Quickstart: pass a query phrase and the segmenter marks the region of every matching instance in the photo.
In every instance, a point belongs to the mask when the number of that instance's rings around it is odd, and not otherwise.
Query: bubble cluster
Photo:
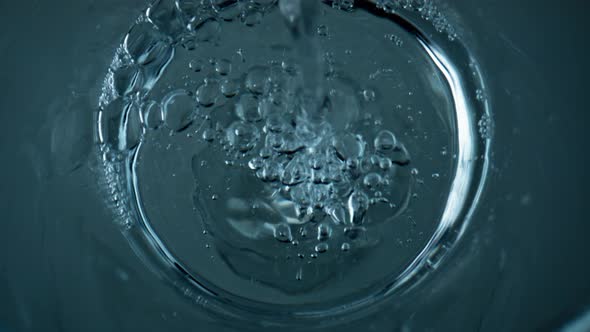
[[[435,0],[376,0],[375,2],[377,7],[388,13],[394,13],[401,10],[409,10],[418,13],[425,21],[429,21],[439,33],[444,33],[448,35],[449,40],[455,40],[457,37],[457,32],[454,27],[442,13],[439,9]],[[393,41],[398,44],[394,37]]]
[[[249,169],[251,174],[271,189],[270,199],[275,205],[285,207],[280,211],[288,216],[285,221],[275,226],[274,236],[278,241],[295,245],[309,237],[309,231],[303,228],[298,232],[292,232],[290,223],[303,224],[317,224],[316,239],[319,243],[315,250],[318,254],[327,251],[329,246],[320,244],[337,234],[353,241],[359,238],[364,231],[363,225],[369,222],[368,213],[373,205],[382,205],[392,210],[391,214],[395,213],[398,206],[397,197],[391,197],[394,191],[407,191],[407,183],[397,179],[401,169],[409,163],[410,157],[404,146],[389,129],[377,127],[369,134],[356,133],[349,128],[360,119],[361,103],[354,97],[369,94],[373,101],[375,97],[373,92],[359,91],[354,94],[347,93],[352,88],[342,82],[331,82],[333,89],[326,94],[324,103],[319,107],[310,101],[305,89],[299,65],[277,60],[268,64],[258,64],[250,66],[240,79],[233,80],[232,85],[236,87],[227,108],[233,121],[225,128],[218,123],[219,133],[214,139],[207,132],[208,141],[222,146],[230,163]],[[222,85],[218,94],[227,96],[228,89]],[[347,121],[342,124],[332,120],[334,116]],[[215,122],[217,114],[212,114],[210,121]]]
[[[289,223],[317,224],[315,253],[327,252],[329,245],[320,245],[336,233],[352,242],[364,231],[363,225],[370,222],[369,211],[373,205],[386,206],[394,214],[399,207],[396,192],[409,190],[406,182],[398,181],[400,170],[409,163],[410,157],[405,147],[391,130],[377,125],[371,132],[354,131],[366,104],[373,103],[379,98],[372,89],[358,89],[355,84],[339,78],[333,66],[334,55],[326,54],[318,68],[326,68],[325,79],[319,83],[324,92],[320,97],[308,88],[302,64],[289,57],[249,65],[245,69],[232,62],[233,57],[193,58],[188,64],[188,70],[207,76],[192,88],[186,85],[172,90],[158,100],[144,99],[145,93],[153,87],[172,58],[178,44],[190,51],[202,44],[217,42],[224,22],[235,21],[249,27],[259,24],[266,11],[271,9],[276,1],[249,1],[213,0],[200,3],[160,0],[153,3],[142,18],[129,30],[111,68],[111,91],[105,94],[102,129],[105,142],[118,150],[134,149],[147,132],[164,128],[173,134],[196,129],[202,131],[194,138],[222,148],[226,155],[225,165],[237,165],[248,170],[271,190],[270,201],[288,207],[281,210],[287,221],[275,225],[273,236],[280,242],[291,243],[305,237],[305,232],[292,232]],[[281,1],[280,6],[286,18],[298,19],[300,8]],[[353,1],[332,1],[332,7],[348,11],[353,9]],[[317,37],[328,37],[328,26],[318,25]]]

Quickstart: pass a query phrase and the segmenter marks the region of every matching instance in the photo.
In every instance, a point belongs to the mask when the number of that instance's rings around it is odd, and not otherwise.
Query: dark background
[[[0,330],[15,331],[151,331],[174,330],[223,331],[219,323],[197,314],[165,286],[159,286],[130,250],[100,200],[93,176],[89,152],[92,117],[102,79],[119,39],[145,5],[144,0],[15,1],[0,0],[0,210]],[[478,227],[472,227],[451,261],[438,272],[444,277],[439,285],[428,285],[406,309],[396,307],[337,331],[364,329],[377,331],[418,330],[515,331],[554,330],[590,309],[590,252],[587,239],[590,229],[586,211],[588,192],[588,55],[588,3],[581,1],[498,0],[448,1],[475,42],[474,51],[484,70],[495,121],[493,167],[484,199],[476,218]]]

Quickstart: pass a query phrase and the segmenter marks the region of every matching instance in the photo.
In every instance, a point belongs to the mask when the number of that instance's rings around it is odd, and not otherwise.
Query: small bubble
[[[440,178],[440,174],[438,173],[433,173],[432,176],[433,179],[437,179]]]
[[[259,157],[254,157],[256,158],[252,158],[248,163],[248,167],[253,170],[257,170],[261,169],[264,165],[264,164],[263,160]]]
[[[202,136],[203,139],[208,142],[212,142],[214,140],[215,136],[215,131],[212,129],[210,128],[208,128],[203,131]]]
[[[271,157],[273,152],[271,148],[267,147],[262,147],[264,148],[260,149],[259,154],[260,157],[266,159]]]
[[[374,140],[374,146],[376,151],[381,152],[386,152],[391,151],[395,149],[397,144],[397,140],[394,134],[390,131],[386,130],[381,130],[376,136]]]
[[[350,161],[363,155],[365,147],[365,143],[357,136],[350,133],[336,136],[332,140],[332,145],[335,151],[338,158],[342,160]]]
[[[481,89],[477,89],[476,92],[476,99],[479,101],[483,101],[485,99],[483,90]]]
[[[215,70],[218,74],[223,76],[227,75],[231,72],[232,66],[231,61],[227,59],[220,59],[215,62]]]
[[[318,25],[317,32],[316,30],[318,36],[325,37],[328,35],[328,27],[325,25],[320,25],[319,27]]]
[[[268,68],[263,66],[252,66],[248,71],[245,82],[246,88],[250,91],[255,94],[261,94],[265,92],[268,87]]]
[[[350,250],[350,244],[345,242],[345,244],[344,242],[341,246],[341,250],[344,252],[346,252]]]
[[[190,61],[189,66],[189,68],[193,70],[194,72],[198,72],[202,71],[203,67],[203,65],[202,60],[198,59]]]
[[[123,46],[127,52],[135,62],[141,65],[145,64],[153,59],[155,54],[164,46],[164,37],[158,29],[156,29],[154,25],[148,22],[142,22],[134,25],[129,31],[125,37]]]
[[[383,170],[389,170],[393,165],[392,160],[386,157],[384,157],[379,160],[379,167]]]
[[[418,169],[414,168],[411,169],[411,174],[415,176],[419,174],[419,173]]]
[[[128,66],[120,67],[114,72],[113,77],[113,83],[115,90],[119,96],[123,96],[128,95],[136,91],[141,86],[142,76],[141,72],[137,66],[130,65]]]
[[[349,12],[353,10],[354,8],[354,0],[336,0],[332,1],[332,8],[341,10]]]
[[[248,123],[239,122],[235,122],[229,126],[226,132],[226,137],[227,141],[232,148],[234,148],[243,153],[247,152],[254,148],[260,136],[258,128]]]
[[[150,129],[157,129],[163,124],[164,120],[164,114],[161,105],[155,101],[151,101],[143,108],[145,109],[143,117],[144,123],[145,126]]]
[[[394,34],[386,34],[384,37],[392,42],[397,46],[399,47],[403,46],[403,41],[401,38]]]
[[[206,107],[210,107],[214,105],[217,99],[219,90],[218,86],[215,82],[209,81],[207,83],[203,83],[196,91],[196,96],[197,100],[201,106]]]
[[[262,14],[260,11],[255,8],[250,8],[245,10],[242,15],[242,23],[250,27],[260,24],[260,23],[262,19]]]
[[[359,224],[363,223],[365,215],[369,207],[369,199],[365,193],[361,191],[354,191],[349,197],[348,201],[349,221],[350,224]]]
[[[193,97],[185,90],[175,90],[167,95],[162,101],[163,109],[166,125],[171,129],[179,132],[188,127],[193,120],[192,115],[196,105],[195,105]]]
[[[281,242],[287,242],[287,243],[292,241],[292,236],[291,229],[289,225],[285,223],[280,223],[282,224],[279,224],[274,227],[273,234],[275,238],[276,239]]]
[[[248,122],[255,122],[261,120],[261,115],[259,111],[259,104],[257,98],[251,94],[245,94],[240,97],[239,101],[235,104],[235,112],[238,117],[242,120]]]
[[[220,90],[223,95],[228,98],[230,98],[236,95],[239,91],[239,84],[236,80],[232,79],[223,79],[220,84]]]
[[[366,89],[362,91],[363,99],[364,97],[365,101],[370,102],[374,101],[376,97],[376,95],[374,91],[370,89]]]
[[[317,239],[320,241],[324,241],[330,238],[332,234],[332,229],[329,225],[325,224],[321,224],[318,226],[317,233]]]
[[[215,194],[211,196],[212,201],[213,200],[217,200],[219,198],[218,195]]]
[[[379,174],[375,173],[370,173],[365,176],[363,180],[363,184],[369,189],[375,189],[379,187],[382,183],[382,178]]]
[[[329,247],[328,243],[324,242],[322,243],[320,243],[315,246],[315,251],[319,253],[323,253],[327,251],[328,251]]]
[[[478,122],[479,131],[480,135],[483,139],[488,139],[492,137],[493,131],[493,122],[489,115],[485,114],[484,114]]]

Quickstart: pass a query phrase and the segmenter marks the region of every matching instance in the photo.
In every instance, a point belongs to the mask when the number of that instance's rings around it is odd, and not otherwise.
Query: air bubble
[[[324,242],[322,243],[320,243],[315,246],[315,251],[318,253],[323,253],[327,252],[329,248],[329,244]]]
[[[246,78],[245,85],[247,89],[251,92],[255,94],[263,94],[268,88],[268,68],[264,66],[252,66],[248,71]]]
[[[219,89],[219,85],[214,81],[207,81],[207,83],[204,83],[196,89],[196,98],[199,104],[204,107],[209,107],[213,106],[216,102],[218,95]]]
[[[258,170],[264,166],[264,161],[259,157],[253,157],[248,163],[248,167],[253,170]]]
[[[350,250],[350,244],[346,242],[344,243],[342,243],[341,248],[342,251],[345,252],[346,252]]]
[[[317,233],[317,239],[320,241],[324,241],[328,240],[331,236],[332,234],[332,229],[329,225],[325,224],[321,224],[318,226]]]
[[[293,240],[290,226],[288,224],[280,223],[282,224],[275,225],[273,231],[274,238],[281,242],[289,243]]]
[[[193,97],[185,90],[175,90],[164,97],[162,103],[166,126],[171,129],[177,132],[181,131],[188,127],[193,121],[192,115],[196,107]]]
[[[261,115],[259,111],[259,106],[258,101],[256,97],[250,94],[245,94],[240,97],[238,102],[236,103],[235,108],[236,115],[242,120],[248,122],[256,122],[261,120]]]
[[[382,178],[379,174],[375,173],[370,173],[364,176],[363,183],[368,189],[373,190],[374,190],[380,186],[381,186],[382,182]]]
[[[144,113],[143,117],[145,126],[150,129],[154,130],[159,128],[163,124],[164,120],[164,114],[162,108],[160,104],[154,101],[149,101],[144,107]]]
[[[203,70],[203,64],[202,60],[198,59],[196,59],[189,62],[189,68],[193,70],[195,72],[199,72]]]
[[[477,89],[476,92],[476,99],[479,101],[483,101],[485,99],[483,90],[481,89]]]
[[[304,162],[302,162],[301,158],[294,158],[289,162],[285,168],[281,177],[281,181],[286,185],[290,185],[290,186],[298,184],[304,182],[309,176],[306,168]]]
[[[479,132],[482,139],[488,139],[492,138],[493,130],[493,123],[491,119],[488,115],[483,115],[479,121],[478,122]]]
[[[317,35],[322,37],[326,37],[328,34],[328,27],[325,25],[319,25],[316,31]]]
[[[160,44],[165,43],[164,38],[159,31],[157,31],[153,25],[147,22],[140,22],[142,23],[135,24],[129,31],[125,37],[123,44],[125,50],[137,64],[144,64],[148,62],[153,52],[158,46]]]
[[[234,122],[227,130],[226,138],[231,146],[241,152],[248,152],[254,147],[260,136],[258,128],[250,124],[241,122]]]
[[[226,59],[220,59],[215,62],[215,71],[220,75],[224,76],[230,74],[232,69],[232,65],[230,60]]]
[[[369,199],[364,192],[355,191],[349,196],[348,203],[348,209],[350,217],[349,222],[351,224],[363,224],[365,215],[369,207]]]
[[[260,24],[262,17],[263,16],[261,12],[256,9],[256,8],[252,7],[245,10],[242,15],[242,23],[247,26],[251,27]]]
[[[354,8],[354,0],[333,0],[332,3],[332,8],[333,8],[345,11],[352,11]]]
[[[127,116],[123,115],[123,121],[124,131],[120,135],[119,140],[119,150],[129,150],[135,148],[139,144],[142,134],[143,134],[141,120],[141,109],[134,104],[128,106],[126,110]]]
[[[180,13],[177,9],[173,1],[161,0],[157,0],[146,10],[146,15],[149,21],[159,28],[159,30],[171,36],[179,36],[184,30],[184,25]]]
[[[209,128],[208,128],[203,131],[202,136],[203,140],[207,141],[208,142],[212,142],[215,138],[215,132],[213,129]]]
[[[364,147],[365,145],[359,137],[353,134],[348,133],[335,136],[332,140],[332,144],[338,157],[342,160],[354,159],[362,156],[364,152]]]
[[[390,131],[386,130],[381,130],[376,136],[374,143],[375,150],[379,152],[388,152],[393,151],[397,144],[397,141],[394,134]]]
[[[114,72],[113,79],[114,80],[113,84],[116,92],[118,96],[125,96],[130,94],[136,91],[140,87],[142,80],[141,73],[138,67],[133,65],[130,65],[119,68]]]
[[[366,89],[362,91],[363,98],[368,102],[371,102],[375,100],[376,96],[374,91],[369,89]]]
[[[239,90],[239,82],[233,79],[223,79],[220,84],[220,89],[221,93],[226,97],[229,98],[233,97],[238,94]]]
[[[386,157],[382,157],[384,158],[380,158],[379,163],[379,167],[383,170],[389,170],[393,165],[392,160]]]
[[[280,175],[282,171],[281,165],[278,163],[274,161],[270,160],[265,163],[262,168],[257,171],[256,174],[258,178],[265,182],[274,182],[278,180]]]

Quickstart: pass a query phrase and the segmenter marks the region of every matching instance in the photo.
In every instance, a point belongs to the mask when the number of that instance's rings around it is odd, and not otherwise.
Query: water
[[[100,169],[98,179],[116,221],[136,250],[172,287],[188,289],[187,298],[207,299],[206,310],[252,322],[281,325],[298,316],[302,325],[311,320],[337,317],[351,319],[426,279],[459,240],[478,201],[487,171],[489,145],[493,136],[493,126],[476,60],[465,50],[455,29],[431,2],[359,1],[216,1],[200,3],[160,0],[151,5],[130,29],[114,57],[104,83],[96,125]]]

